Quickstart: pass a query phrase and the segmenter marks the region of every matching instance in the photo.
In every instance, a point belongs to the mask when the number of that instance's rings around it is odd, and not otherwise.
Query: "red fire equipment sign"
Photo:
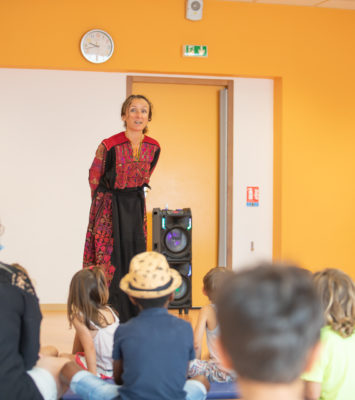
[[[259,186],[248,186],[247,189],[247,203],[246,205],[250,207],[255,207],[259,206]]]

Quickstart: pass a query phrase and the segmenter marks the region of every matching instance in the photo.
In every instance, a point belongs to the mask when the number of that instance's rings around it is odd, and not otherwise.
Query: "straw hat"
[[[182,281],[180,274],[174,269],[170,268],[165,256],[159,253],[151,251],[152,252],[143,252],[133,257],[130,263],[129,271],[122,279],[120,283],[120,288],[129,295],[136,298],[151,299],[165,296],[173,292],[181,285]]]

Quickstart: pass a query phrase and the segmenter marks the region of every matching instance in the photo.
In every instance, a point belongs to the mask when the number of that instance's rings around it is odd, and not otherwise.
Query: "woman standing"
[[[148,186],[150,177],[157,163],[160,152],[159,143],[146,135],[148,123],[152,116],[152,109],[151,104],[147,98],[141,95],[131,95],[122,103],[121,116],[127,130],[102,141],[98,148],[93,162],[89,172],[89,180],[92,196],[92,202],[85,245],[83,266],[87,267],[95,264],[104,270],[109,287],[110,295],[109,302],[119,313],[120,321],[124,322],[138,313],[136,307],[131,304],[127,296],[119,287],[120,280],[128,271],[130,259],[136,254],[146,250],[146,216],[144,188]]]

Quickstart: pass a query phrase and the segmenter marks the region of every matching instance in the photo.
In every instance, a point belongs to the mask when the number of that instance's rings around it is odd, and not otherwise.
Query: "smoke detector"
[[[187,0],[186,9],[186,18],[190,20],[196,21],[202,19],[203,1],[204,0]]]

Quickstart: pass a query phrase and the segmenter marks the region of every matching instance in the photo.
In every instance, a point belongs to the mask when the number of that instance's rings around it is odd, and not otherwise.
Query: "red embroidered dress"
[[[149,180],[158,160],[160,152],[159,142],[145,135],[141,144],[140,151],[137,157],[134,156],[132,146],[125,133],[121,132],[103,141],[99,146],[89,172],[89,180],[92,196],[92,202],[85,245],[83,266],[97,265],[102,266],[109,284],[111,305],[119,311],[121,323],[136,314],[136,309],[132,307],[127,297],[119,288],[119,281],[128,271],[130,259],[136,254],[146,250],[146,215],[144,193],[143,186],[148,186]]]

